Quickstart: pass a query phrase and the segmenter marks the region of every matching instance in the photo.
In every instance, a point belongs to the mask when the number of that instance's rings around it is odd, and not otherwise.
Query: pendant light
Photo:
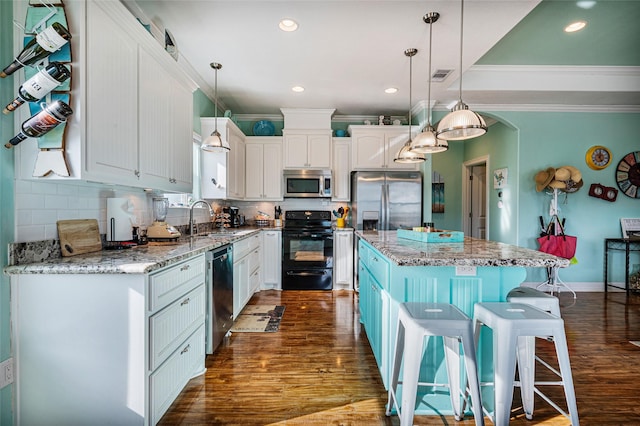
[[[448,140],[464,140],[480,136],[487,132],[487,126],[483,118],[475,112],[469,109],[467,105],[462,100],[462,77],[463,71],[462,67],[463,49],[463,28],[464,0],[461,0],[460,58],[459,95],[459,100],[448,115],[447,115],[439,122],[436,134],[439,137]]]
[[[230,144],[226,141],[222,140],[220,133],[218,132],[217,121],[217,115],[218,117],[217,108],[218,99],[217,96],[217,74],[218,70],[222,68],[222,65],[218,63],[213,62],[209,64],[215,71],[214,101],[214,105],[215,127],[213,132],[202,142],[201,148],[203,151],[214,152],[225,152],[230,150]]]
[[[416,136],[411,145],[411,151],[422,153],[437,153],[446,151],[448,148],[448,143],[445,139],[440,139],[436,136],[435,131],[431,124],[431,80],[432,76],[431,65],[432,43],[432,24],[436,22],[441,15],[437,12],[430,12],[424,15],[423,20],[425,23],[429,24],[429,45],[428,68],[429,77],[428,80],[428,96],[427,119],[427,123],[422,132]]]
[[[410,58],[409,87],[409,135],[409,139],[399,151],[394,159],[394,162],[401,163],[418,163],[426,161],[424,155],[418,152],[411,151],[412,136],[411,133],[411,119],[412,97],[411,98],[412,90],[412,58],[417,54],[418,50],[414,48],[409,48],[403,53]]]

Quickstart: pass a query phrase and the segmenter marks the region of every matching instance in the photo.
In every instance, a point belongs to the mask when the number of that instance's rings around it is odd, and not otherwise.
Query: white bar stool
[[[448,387],[455,418],[460,421],[464,416],[461,406],[461,385],[459,353],[460,340],[463,347],[466,370],[472,401],[472,408],[476,425],[484,425],[481,402],[471,319],[453,305],[442,303],[425,303],[410,302],[400,304],[398,315],[398,323],[392,374],[392,378],[389,388],[387,410],[386,414],[390,416],[392,408],[396,409],[402,425],[413,425],[417,390],[418,386],[441,386]],[[445,350],[445,360],[449,384],[423,383],[418,382],[424,341],[424,336],[443,336]],[[399,407],[396,396],[397,387],[399,383],[403,385],[401,403]],[[404,366],[402,382],[397,381],[404,355]]]
[[[535,382],[535,362],[539,362],[555,374],[560,376],[557,370],[539,357],[535,355],[535,337],[531,336],[519,338],[525,341],[525,348],[520,348],[518,352],[517,362],[520,381],[520,388],[523,406],[526,418],[530,420],[533,418],[534,406],[534,394],[536,385],[561,385],[563,382]],[[561,316],[558,298],[537,289],[526,287],[518,287],[511,290],[507,295],[507,302],[522,303],[536,307],[541,310],[548,312],[558,317]],[[548,336],[537,336],[551,341],[554,340]],[[540,395],[554,406],[554,403],[548,400],[545,394]]]
[[[525,387],[530,386],[559,412],[569,418],[573,426],[579,426],[578,414],[563,320],[559,317],[527,304],[503,302],[475,303],[474,314],[475,338],[477,342],[482,324],[493,330],[494,383],[495,405],[493,421],[496,426],[508,425],[509,423],[515,380],[516,350],[521,361],[531,356],[526,354],[527,348],[526,338],[537,336],[551,336],[554,342],[560,370],[559,375],[562,380],[553,384],[563,385],[569,415],[531,384],[521,384]]]

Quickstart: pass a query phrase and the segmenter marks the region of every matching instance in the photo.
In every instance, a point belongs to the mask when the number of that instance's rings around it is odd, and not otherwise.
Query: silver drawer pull
[[[190,303],[190,298],[187,298],[183,300],[180,305],[183,306]]]
[[[180,356],[181,355],[189,351],[190,347],[190,344],[189,344],[180,352]]]
[[[190,265],[188,264],[184,265],[180,268],[180,271],[185,271],[189,269],[190,267]]]

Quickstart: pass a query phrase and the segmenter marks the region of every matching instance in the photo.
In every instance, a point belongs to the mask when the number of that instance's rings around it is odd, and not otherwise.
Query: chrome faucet
[[[190,230],[190,236],[193,237],[194,235],[194,231],[195,225],[193,217],[193,212],[194,208],[196,205],[201,203],[207,206],[209,210],[210,218],[214,215],[213,209],[212,209],[210,204],[206,201],[201,199],[202,200],[197,200],[192,203],[190,207],[190,214],[189,218]]]

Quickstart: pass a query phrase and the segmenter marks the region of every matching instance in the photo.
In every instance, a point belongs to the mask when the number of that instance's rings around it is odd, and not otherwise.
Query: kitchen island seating
[[[533,388],[546,401],[562,414],[569,418],[573,426],[579,426],[578,414],[563,320],[559,317],[529,304],[505,302],[495,302],[491,303],[476,303],[474,307],[474,330],[475,342],[478,342],[483,324],[493,331],[494,393],[495,407],[492,420],[496,426],[509,425],[515,378],[516,352],[519,360],[531,359],[534,354],[527,354],[527,338],[538,336],[550,336],[554,341],[560,372],[561,382],[544,382],[544,384],[555,384],[563,386],[569,415],[530,382],[520,384],[527,388]],[[530,365],[522,361],[518,365],[521,380],[525,381],[532,376],[525,371]],[[527,417],[531,416],[533,412],[527,413]]]
[[[413,420],[418,386],[448,387],[455,418],[459,420],[463,419],[459,352],[460,341],[462,343],[467,376],[471,394],[472,406],[476,425],[484,425],[481,402],[471,319],[453,305],[444,303],[430,303],[408,302],[399,304],[396,340],[392,371],[392,377],[388,393],[387,416],[395,408],[400,420],[400,425],[413,425]],[[420,367],[422,359],[424,338],[428,336],[442,336],[444,341],[446,366],[449,384],[443,384],[419,382]],[[399,383],[402,385],[400,406],[397,400]],[[402,382],[398,381],[403,358],[404,362]]]

